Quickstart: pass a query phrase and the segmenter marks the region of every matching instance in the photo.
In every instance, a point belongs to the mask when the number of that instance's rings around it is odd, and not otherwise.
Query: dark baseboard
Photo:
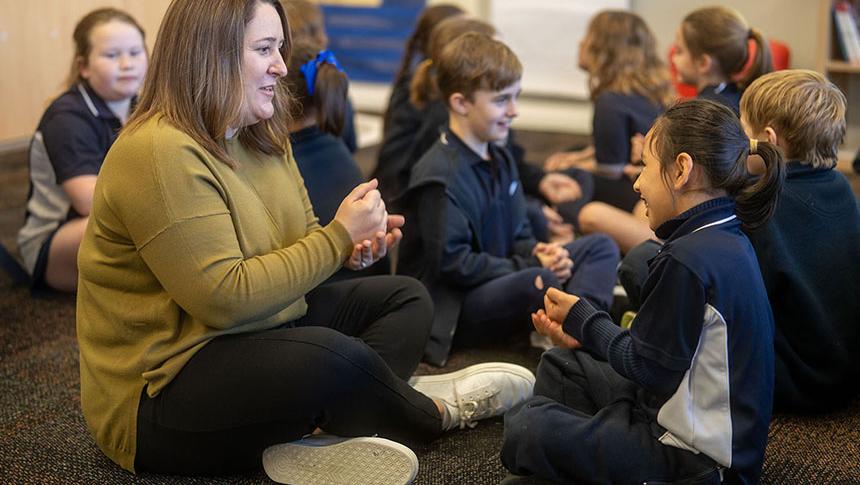
[[[26,166],[29,146],[29,142],[25,143],[7,144],[0,144],[0,170],[15,168]]]

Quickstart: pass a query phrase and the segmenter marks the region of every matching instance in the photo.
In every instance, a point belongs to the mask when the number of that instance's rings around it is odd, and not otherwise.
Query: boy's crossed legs
[[[467,346],[501,340],[518,332],[526,333],[531,327],[529,315],[543,306],[543,298],[546,288],[553,287],[584,297],[597,307],[606,310],[611,306],[619,256],[618,248],[611,239],[603,235],[590,235],[578,239],[564,246],[574,263],[571,276],[567,281],[561,284],[555,274],[548,269],[538,267],[525,269],[493,280],[475,288],[465,294],[459,319],[455,344]],[[537,276],[541,278],[541,287],[536,284]]]

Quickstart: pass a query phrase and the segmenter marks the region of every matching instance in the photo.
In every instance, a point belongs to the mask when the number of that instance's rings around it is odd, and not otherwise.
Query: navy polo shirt
[[[517,200],[512,197],[518,189],[519,181],[510,173],[504,160],[500,160],[495,150],[489,150],[490,160],[485,160],[469,148],[452,132],[446,131],[447,141],[459,149],[465,162],[469,164],[480,185],[480,190],[475,191],[482,216],[479,238],[484,251],[494,256],[505,258],[512,256],[516,230],[513,205]]]
[[[522,185],[518,179],[515,164],[503,147],[489,144],[490,160],[484,160],[448,129],[444,129],[440,138],[421,159],[413,172],[412,185],[419,185],[429,173],[437,173],[445,179],[445,206],[444,229],[440,236],[444,238],[439,271],[447,284],[462,288],[471,288],[518,270],[539,265],[539,260],[530,253],[536,243],[526,216]]]
[[[62,223],[79,216],[71,206],[71,202],[61,186],[63,182],[78,176],[98,174],[105,156],[115,140],[122,125],[116,116],[85,81],[73,86],[50,105],[43,115],[31,143],[29,152],[30,186],[25,224],[18,236],[18,244],[26,266],[32,273],[39,250],[44,242]]]
[[[593,131],[593,138],[598,171],[610,176],[617,176],[621,174],[625,165],[630,162],[630,139],[637,133],[645,134],[650,128],[654,121],[662,112],[664,108],[644,96],[637,94],[628,94],[608,91],[599,94],[594,100]]]
[[[39,124],[38,130],[42,135],[48,157],[55,171],[58,184],[79,175],[97,175],[108,150],[115,140],[122,125],[120,121],[101,98],[84,82],[73,87],[50,105]]]
[[[697,99],[703,99],[710,100],[728,107],[734,111],[736,115],[740,116],[740,110],[739,106],[742,92],[735,83],[721,83],[716,85],[710,85],[703,88],[697,95]]]

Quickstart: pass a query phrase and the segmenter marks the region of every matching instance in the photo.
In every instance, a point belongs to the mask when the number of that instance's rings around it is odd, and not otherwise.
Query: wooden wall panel
[[[147,43],[151,51],[162,16],[171,0],[30,0],[1,0],[0,5],[0,147],[29,139],[49,102],[63,91],[63,82],[70,66],[73,49],[71,38],[75,23],[88,12],[96,8],[110,6],[126,10],[138,20],[147,33]]]

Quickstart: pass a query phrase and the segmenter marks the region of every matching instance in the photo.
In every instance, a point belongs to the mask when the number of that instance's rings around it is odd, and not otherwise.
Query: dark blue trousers
[[[627,294],[630,305],[634,311],[638,311],[642,303],[641,292],[649,273],[648,261],[654,258],[658,253],[663,244],[653,240],[648,240],[638,245],[626,254],[618,269],[618,279]]]
[[[614,371],[607,362],[596,359],[585,351],[555,348],[544,353],[538,368],[534,397],[514,408],[506,414],[501,460],[507,469],[518,475],[531,475],[544,479],[568,483],[679,483],[692,484],[719,483],[719,472],[715,463],[704,455],[664,445],[657,440],[665,430],[656,423],[656,411],[648,411],[639,403],[640,388]]]
[[[598,308],[606,310],[611,306],[619,257],[618,247],[608,236],[595,234],[580,238],[565,246],[574,262],[571,277],[563,285],[550,270],[538,267],[525,269],[493,280],[476,287],[465,295],[459,319],[455,344],[460,345],[471,345],[498,341],[520,332],[524,333],[532,328],[530,314],[543,306],[543,298],[546,288],[554,287],[587,299]],[[542,289],[535,288],[535,280],[540,275],[544,283]]]

